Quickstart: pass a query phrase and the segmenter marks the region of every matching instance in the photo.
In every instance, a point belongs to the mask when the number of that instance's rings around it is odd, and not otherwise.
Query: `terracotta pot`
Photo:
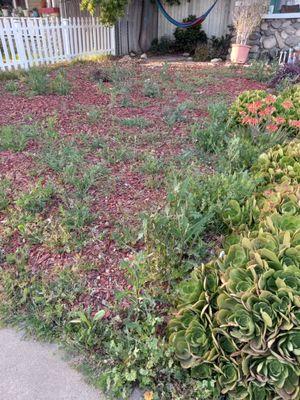
[[[234,63],[244,64],[247,61],[249,53],[251,46],[246,45],[234,44],[232,45],[231,58],[231,62]]]

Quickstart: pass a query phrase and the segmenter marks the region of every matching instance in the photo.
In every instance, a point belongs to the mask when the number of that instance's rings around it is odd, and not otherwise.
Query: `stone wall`
[[[260,26],[250,37],[248,43],[251,47],[250,54],[250,58],[255,59],[272,59],[276,57],[281,50],[286,50],[300,46],[300,18],[288,19],[277,19],[263,19]],[[241,0],[233,0],[236,8],[242,6]]]
[[[278,53],[282,50],[286,50],[300,46],[300,19],[264,19],[258,29],[250,36],[248,44],[252,46],[250,53],[251,58],[271,58],[269,59],[275,58]]]

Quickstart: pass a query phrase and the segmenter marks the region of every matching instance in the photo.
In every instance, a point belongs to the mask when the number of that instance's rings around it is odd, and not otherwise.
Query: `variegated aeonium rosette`
[[[236,232],[235,238],[224,257],[198,267],[193,271],[189,280],[183,282],[178,288],[179,300],[178,312],[168,325],[170,344],[174,347],[176,356],[183,368],[190,369],[192,377],[196,379],[215,379],[222,394],[226,394],[228,399],[265,400],[272,399],[300,399],[300,201],[299,191],[300,171],[300,142],[294,142],[284,147],[278,147],[263,155],[253,170],[260,183],[258,193],[244,205],[229,204],[224,213],[224,219]]]

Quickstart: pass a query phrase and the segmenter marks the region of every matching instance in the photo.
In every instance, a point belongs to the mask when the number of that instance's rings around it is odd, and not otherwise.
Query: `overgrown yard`
[[[166,181],[174,172],[183,171],[193,163],[200,171],[211,172],[214,160],[200,161],[191,132],[192,124],[203,124],[209,105],[220,102],[230,102],[245,89],[258,88],[262,85],[244,79],[240,71],[224,68],[202,67],[186,64],[159,63],[140,65],[109,63],[103,66],[99,64],[80,64],[68,67],[58,88],[64,88],[69,82],[65,95],[47,93],[46,75],[35,71],[27,78],[16,81],[2,81],[0,113],[1,130],[0,145],[1,153],[2,239],[1,248],[5,255],[18,251],[24,251],[33,270],[51,271],[58,268],[71,267],[82,271],[92,287],[91,301],[97,307],[114,296],[115,292],[126,286],[126,279],[119,266],[121,260],[131,254],[133,249],[142,247],[142,240],[138,240],[138,234],[141,230],[140,218],[142,213],[156,209],[164,203]],[[50,86],[58,72],[50,72]],[[106,71],[104,78],[99,71],[100,67]]]
[[[246,70],[205,64],[163,62],[154,59],[144,63],[107,61],[75,63],[62,68],[1,76],[0,133],[1,180],[0,191],[1,232],[0,255],[0,321],[20,325],[41,338],[57,340],[80,353],[80,365],[95,384],[114,398],[129,399],[133,389],[140,388],[143,400],[269,400],[274,399],[299,400],[299,325],[299,256],[300,230],[299,207],[300,157],[299,142],[300,87],[286,76],[285,69],[278,73],[259,63]],[[272,92],[252,77],[265,81],[273,77]]]

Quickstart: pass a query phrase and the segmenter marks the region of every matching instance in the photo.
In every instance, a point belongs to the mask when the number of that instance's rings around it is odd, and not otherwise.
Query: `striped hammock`
[[[200,24],[204,22],[204,21],[217,4],[218,0],[215,0],[211,7],[201,16],[192,21],[188,22],[180,22],[171,17],[167,12],[163,5],[161,0],[156,0],[159,9],[166,19],[171,23],[176,26],[180,28],[186,28],[193,27]]]

